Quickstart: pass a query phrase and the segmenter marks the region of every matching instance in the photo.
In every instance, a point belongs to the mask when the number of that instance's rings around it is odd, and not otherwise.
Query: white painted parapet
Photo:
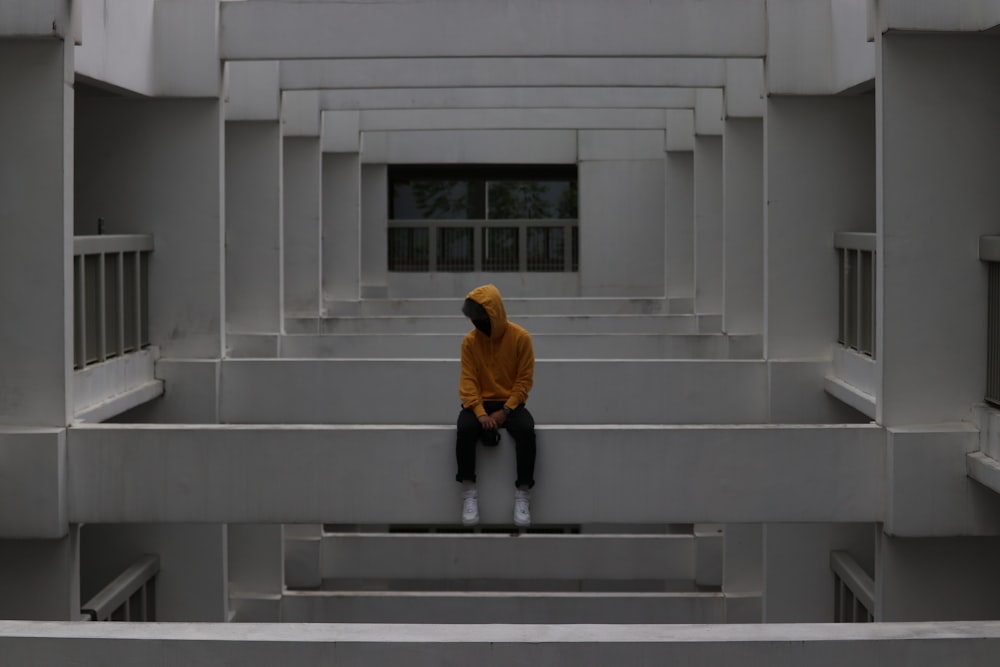
[[[281,103],[281,94],[278,88],[279,76],[279,64],[274,61],[238,61],[225,63],[224,92],[224,112],[226,121],[252,121],[275,120],[279,118]]]
[[[43,37],[62,38],[72,34],[72,17],[71,6],[80,2],[71,3],[66,0],[17,0],[13,2],[6,1],[0,7],[0,37],[36,38]]]
[[[879,33],[894,30],[960,32],[978,32],[990,29],[1000,24],[1000,0],[953,0],[946,2],[935,0],[867,0]]]
[[[352,426],[102,425],[72,427],[67,436],[67,510],[70,523],[297,523],[457,525],[460,487],[454,480],[454,426]],[[876,425],[683,427],[657,426],[541,426],[532,513],[535,526],[584,523],[618,525],[685,523],[804,522],[876,522],[884,519],[884,432]],[[482,524],[510,525],[514,477],[514,451],[507,435],[497,449],[479,449],[478,478]]]
[[[65,429],[3,427],[0,431],[0,538],[64,538],[68,531],[66,485],[66,440]]]
[[[20,621],[0,621],[0,652],[14,664],[147,664],[153,659],[196,667],[238,664],[253,667],[280,664],[292,667],[332,663],[344,667],[366,667],[373,664],[436,667],[446,658],[484,667],[506,667],[512,663],[604,667],[610,664],[693,664],[729,667],[760,665],[779,667],[825,664],[849,664],[856,667],[881,667],[904,664],[908,667],[938,667],[944,664],[960,664],[964,667],[994,667],[1000,646],[1000,622],[978,621],[943,623],[679,625],[619,624],[608,625],[328,624],[33,623]]]

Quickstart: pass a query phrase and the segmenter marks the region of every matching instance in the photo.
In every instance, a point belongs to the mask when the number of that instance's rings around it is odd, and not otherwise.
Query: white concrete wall
[[[0,41],[0,87],[5,91],[0,110],[0,237],[0,296],[5,324],[0,331],[0,423],[64,427],[72,417],[70,375],[73,363],[72,275],[73,141],[73,92],[67,81],[72,79],[72,49],[59,40],[29,41]]]
[[[77,234],[95,234],[97,217],[105,218],[107,233],[134,233],[153,234],[154,248],[149,265],[150,336],[165,357],[214,358],[221,357],[224,310],[223,248],[223,134],[220,102],[215,99],[139,99],[93,98],[80,103],[76,116],[77,151],[75,224]]]
[[[878,216],[877,300],[881,305],[877,320],[876,352],[881,378],[878,411],[879,422],[890,426],[971,419],[971,405],[981,402],[985,386],[986,361],[987,267],[978,260],[978,237],[997,232],[996,210],[1000,209],[1000,193],[994,178],[1000,153],[1000,134],[993,109],[1000,101],[1000,91],[992,83],[1000,47],[995,41],[958,37],[892,35],[882,37],[878,121],[880,194]]]
[[[282,143],[279,124],[275,121],[226,121],[225,182],[226,203],[225,248],[226,325],[229,332],[280,332],[282,328],[284,286],[283,255],[283,204]]]
[[[838,267],[832,239],[835,231],[875,231],[875,138],[874,99],[869,95],[846,97],[769,97],[765,124],[766,196],[765,231],[766,357],[773,359],[829,358],[837,337]]]

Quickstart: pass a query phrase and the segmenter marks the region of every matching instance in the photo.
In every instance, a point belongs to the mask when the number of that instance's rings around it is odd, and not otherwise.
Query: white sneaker
[[[462,525],[468,527],[477,525],[479,521],[478,498],[477,489],[465,490],[462,495],[463,499],[462,521]]]
[[[531,522],[530,507],[530,491],[519,489],[515,491],[514,502],[514,525],[521,527],[525,527],[530,526]]]

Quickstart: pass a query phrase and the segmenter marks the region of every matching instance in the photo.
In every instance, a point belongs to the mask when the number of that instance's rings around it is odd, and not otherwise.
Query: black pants
[[[536,457],[536,439],[534,418],[522,403],[507,416],[503,426],[514,439],[517,471],[515,486],[529,489],[535,485],[533,476]],[[458,469],[456,480],[460,482],[476,482],[476,446],[483,431],[478,419],[472,410],[463,408],[458,417],[457,423],[456,454]],[[503,401],[489,401],[483,403],[488,415],[503,408]]]

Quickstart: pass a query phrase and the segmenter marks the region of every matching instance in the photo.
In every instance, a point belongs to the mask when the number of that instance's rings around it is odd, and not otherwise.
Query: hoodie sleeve
[[[459,394],[462,406],[473,410],[478,418],[486,414],[483,404],[480,385],[476,371],[476,358],[470,342],[467,337],[461,344],[461,367],[459,383]]]
[[[527,401],[528,395],[533,385],[534,356],[531,335],[522,329],[517,341],[517,349],[516,372],[510,396],[506,402],[506,406],[512,409]]]

